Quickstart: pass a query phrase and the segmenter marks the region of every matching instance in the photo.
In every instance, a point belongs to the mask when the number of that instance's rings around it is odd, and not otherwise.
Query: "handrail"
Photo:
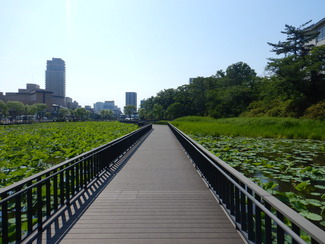
[[[217,157],[169,123],[169,126],[192,160],[195,165],[210,188],[235,224],[237,228],[250,243],[271,243],[275,241],[278,243],[307,243],[301,238],[306,236],[310,239],[311,243],[324,243],[325,239],[325,232],[267,192],[261,188],[223,161]]]
[[[70,200],[84,189],[94,180],[114,166],[125,153],[132,147],[146,134],[152,129],[152,125],[150,124],[139,129],[113,141],[66,161],[7,187],[0,189],[0,205],[1,209],[0,224],[1,229],[0,234],[0,243],[20,242],[26,240],[32,233],[43,231],[43,224],[59,211],[65,206],[70,204]]]

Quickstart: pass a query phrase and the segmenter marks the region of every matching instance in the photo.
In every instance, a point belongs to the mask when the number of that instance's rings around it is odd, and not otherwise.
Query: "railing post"
[[[65,162],[37,174],[8,187],[0,189],[0,243],[7,243],[14,242],[18,243],[27,239],[30,234],[43,231],[43,223],[47,220],[59,209],[69,204],[72,197],[98,177],[106,165],[110,163],[110,159],[120,158],[128,150],[145,134],[149,131],[149,127],[129,134],[110,143],[106,144]]]
[[[58,174],[60,174],[60,205],[63,206],[64,202],[65,189],[64,180],[64,171],[62,171]],[[60,169],[62,169],[61,167]]]
[[[53,179],[53,192],[54,192],[53,196],[54,200],[54,204],[53,206],[54,210],[57,210],[58,208],[58,182],[57,178],[58,180],[58,175],[55,175]],[[54,171],[54,172],[55,173],[57,170]]]
[[[256,229],[256,239],[255,243],[258,244],[262,243],[262,226],[261,215],[261,211],[259,207],[255,205],[255,209]],[[255,197],[257,201],[261,202],[261,197],[259,195],[255,194]]]
[[[68,204],[69,206],[70,200],[70,173],[69,171],[71,170],[67,169],[65,172],[65,183],[66,189],[65,200],[66,204]]]
[[[16,240],[18,243],[21,241],[22,229],[21,231],[22,226],[21,219],[21,196],[19,193],[15,198],[15,216]],[[22,188],[16,188],[16,191],[18,191]]]
[[[278,225],[277,226],[277,243],[282,244],[284,243],[284,232],[282,228]],[[282,214],[278,211],[277,210],[276,214],[279,219],[283,222],[284,221],[284,217],[283,214]]]
[[[47,219],[51,214],[51,188],[50,179],[47,179],[45,184],[46,190],[46,213]],[[50,176],[48,175],[50,174],[46,174],[46,177]]]
[[[253,202],[249,199],[247,199],[247,206],[248,214],[247,212],[248,220],[248,239],[253,242],[255,241],[254,229],[255,225],[253,217]],[[247,192],[251,195],[252,195],[252,191],[248,186]]]
[[[28,233],[31,233],[33,229],[33,198],[32,194],[33,194],[31,187],[27,192],[27,225]],[[28,186],[32,185],[31,184],[31,182],[26,185]]]
[[[238,188],[236,186],[235,191],[235,216],[236,222],[241,223],[241,220],[240,216],[241,218],[240,205],[240,192]]]
[[[272,222],[271,218],[267,215],[265,213],[265,243],[267,244],[271,244],[272,242],[272,232],[273,234],[272,226]],[[271,206],[270,204],[266,202],[265,205],[266,208],[271,211]]]
[[[2,243],[7,243],[9,242],[8,237],[8,205],[7,201],[6,201],[2,203],[2,209],[1,207],[2,217]],[[3,193],[1,196],[1,199],[5,199],[8,195],[7,193]]]
[[[300,231],[304,231],[311,239],[311,243],[321,243],[325,238],[325,234],[317,227],[282,203],[273,196],[255,184],[237,171],[205,149],[200,145],[170,124],[169,125],[176,137],[190,156],[198,169],[203,175],[202,178],[206,181],[207,185],[212,187],[221,205],[233,216],[236,222],[236,226],[249,241],[255,243],[272,243],[275,241],[278,243],[284,243],[289,235],[292,239],[292,243],[305,243],[300,237]],[[285,220],[286,218],[292,224],[291,228]]]
[[[247,231],[247,219],[246,215],[247,211],[246,206],[246,197],[244,193],[242,191],[241,193],[241,198],[240,196],[241,202],[241,228],[243,231]],[[244,188],[245,188],[245,185],[242,183],[239,184]]]
[[[292,224],[292,229],[299,237],[300,235],[300,228],[296,225],[293,223]],[[292,242],[292,244],[297,244],[298,242],[293,239]]]
[[[43,217],[42,214],[43,205],[42,196],[42,183],[41,183],[37,185],[37,202],[36,206],[37,212],[37,226],[38,232],[41,232],[42,230]],[[40,178],[39,177],[37,181],[39,181],[42,179]]]

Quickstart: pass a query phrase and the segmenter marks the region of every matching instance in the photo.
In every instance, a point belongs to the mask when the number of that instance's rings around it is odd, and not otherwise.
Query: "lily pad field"
[[[0,126],[0,187],[5,187],[15,182],[28,177],[54,165],[116,139],[137,129],[137,125],[128,124],[124,124],[117,122],[59,122],[55,123],[43,123],[19,125],[12,125]]]
[[[296,119],[276,118],[239,118],[215,120],[207,118],[189,117],[176,120],[172,123],[177,127],[228,164],[233,167],[302,215],[323,229],[325,228],[325,122],[319,121],[304,121]]]

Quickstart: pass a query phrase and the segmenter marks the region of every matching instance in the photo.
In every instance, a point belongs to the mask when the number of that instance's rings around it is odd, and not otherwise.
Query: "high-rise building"
[[[137,109],[137,93],[135,92],[126,92],[126,105],[134,105]]]
[[[65,93],[66,80],[65,71],[65,61],[59,58],[52,58],[52,60],[47,60],[46,79],[45,85],[46,89],[46,90],[51,91],[53,92],[53,96],[61,97],[64,98],[66,94]]]

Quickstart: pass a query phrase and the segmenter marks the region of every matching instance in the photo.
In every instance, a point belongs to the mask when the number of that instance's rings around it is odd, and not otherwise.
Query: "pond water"
[[[210,136],[190,135],[193,139],[197,141],[207,149],[259,185],[305,217],[323,229],[325,228],[325,141],[285,139],[263,138],[230,137],[226,136],[216,137]]]

